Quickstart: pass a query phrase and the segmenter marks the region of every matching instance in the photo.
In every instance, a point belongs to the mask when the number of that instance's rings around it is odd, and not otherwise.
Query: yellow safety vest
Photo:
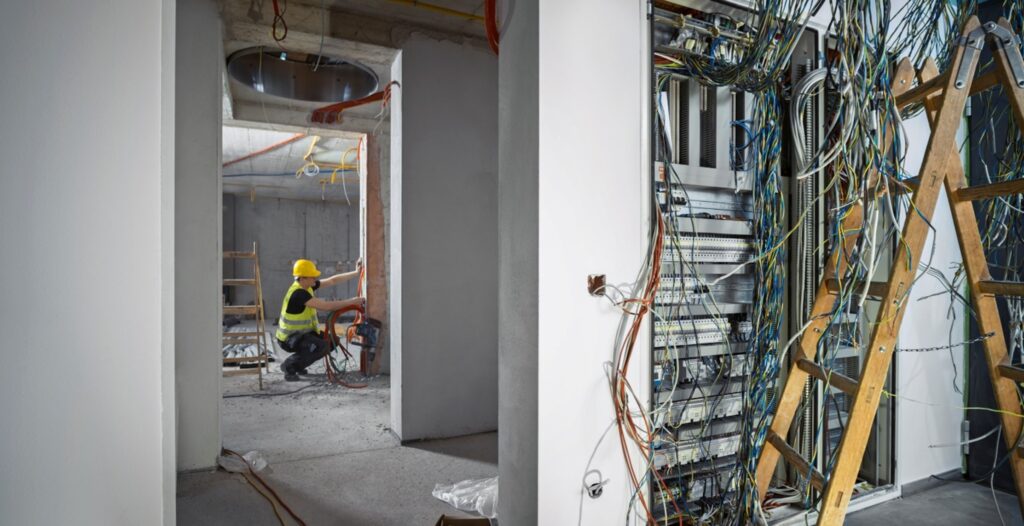
[[[287,308],[293,293],[298,290],[303,289],[296,280],[286,292],[281,308],[279,320],[279,327],[276,332],[276,336],[279,341],[284,342],[292,335],[297,333],[316,332],[318,328],[317,313],[316,309],[306,306],[302,313],[298,314],[291,314],[287,312]],[[312,288],[305,289],[311,296],[315,296]]]

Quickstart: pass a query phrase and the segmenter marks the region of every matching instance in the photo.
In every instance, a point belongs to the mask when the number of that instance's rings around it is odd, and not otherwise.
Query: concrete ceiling
[[[487,48],[483,23],[448,15],[400,2],[386,0],[288,0],[284,16],[288,26],[287,38],[277,43],[272,36],[273,6],[269,0],[223,0],[225,58],[235,51],[253,47],[333,56],[360,63],[375,72],[381,89],[391,81],[391,66],[404,39],[414,32]],[[238,120],[273,125],[311,126],[310,113],[325,104],[303,102],[260,93],[225,76],[225,120],[228,125]],[[386,135],[390,132],[380,102],[344,110],[342,122],[323,127],[331,129]],[[483,14],[483,0],[431,0],[431,4],[469,13]]]
[[[263,129],[232,126],[224,126],[222,134],[223,170],[224,192],[259,198],[268,197],[358,203],[359,177],[357,171],[339,171],[334,184],[329,184],[332,168],[323,167],[318,175],[296,177],[295,173],[306,163],[303,159],[313,141],[313,135],[320,134],[313,157],[323,162],[337,162],[348,149],[358,147],[359,138],[350,134],[344,134],[309,131],[301,138],[281,147],[238,162],[232,162],[296,136],[296,131]]]
[[[468,19],[438,12],[422,6],[415,6],[405,1],[383,0],[325,0],[326,5],[331,11],[356,14],[390,20],[400,23],[432,29],[443,32],[464,35],[470,35],[485,38],[486,32],[483,23],[478,20]],[[484,0],[430,0],[427,4],[482,17],[484,13]],[[318,0],[292,0],[318,9],[323,4]]]

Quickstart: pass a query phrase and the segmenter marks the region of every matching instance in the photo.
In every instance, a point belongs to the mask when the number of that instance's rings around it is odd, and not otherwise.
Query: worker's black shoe
[[[307,370],[308,369],[303,368],[296,371],[296,374],[301,375],[307,375],[309,374]]]
[[[293,371],[289,366],[282,364],[281,370],[284,374],[284,379],[289,382],[300,381],[301,379],[296,371]]]

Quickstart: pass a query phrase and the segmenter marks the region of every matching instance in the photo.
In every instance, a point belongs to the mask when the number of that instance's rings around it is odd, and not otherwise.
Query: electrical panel
[[[754,258],[757,251],[752,223],[754,202],[747,153],[750,137],[751,98],[747,93],[727,87],[705,86],[681,74],[657,74],[654,99],[657,134],[652,194],[666,226],[659,284],[653,306],[652,355],[652,418],[651,469],[659,483],[651,485],[652,514],[659,524],[678,520],[678,503],[683,502],[691,513],[735,490],[733,473],[740,445],[741,421],[749,365],[744,356],[753,326],[750,317],[757,288],[749,266],[740,266]],[[655,9],[653,20],[654,52],[708,54],[724,62],[736,59],[736,49],[750,41],[744,27],[726,15],[690,13],[686,16]]]

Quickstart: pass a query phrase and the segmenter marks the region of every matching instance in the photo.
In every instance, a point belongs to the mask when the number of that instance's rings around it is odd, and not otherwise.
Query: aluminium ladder
[[[266,332],[257,244],[254,242],[252,252],[225,251],[223,255],[224,259],[252,259],[252,278],[223,279],[224,287],[255,287],[255,305],[223,305],[223,315],[251,316],[255,318],[256,330],[241,332],[223,332],[223,345],[255,344],[257,352],[255,356],[223,358],[223,366],[241,366],[237,369],[223,371],[223,377],[250,374],[258,375],[259,390],[263,388],[262,379],[264,367],[269,373],[269,349]],[[240,367],[244,365],[256,364],[255,368]]]
[[[760,496],[766,494],[780,456],[808,478],[812,487],[823,493],[817,524],[831,526],[842,524],[880,400],[911,287],[916,274],[941,185],[945,186],[981,335],[991,335],[983,340],[987,364],[998,404],[1017,495],[1024,511],[1024,451],[1016,447],[1021,434],[1021,404],[1015,383],[1024,382],[1024,369],[1010,363],[995,296],[1024,296],[1024,283],[993,281],[988,268],[972,201],[1024,193],[1024,178],[968,188],[956,142],[956,135],[969,95],[1002,85],[1019,128],[1024,131],[1024,64],[1018,39],[1005,19],[983,25],[973,16],[966,24],[947,73],[941,75],[930,58],[918,73],[919,85],[910,90],[915,74],[913,65],[906,59],[900,63],[892,83],[897,107],[924,102],[932,131],[919,176],[912,186],[913,213],[908,213],[902,235],[903,245],[897,250],[888,282],[853,284],[881,302],[859,381],[829,370],[815,362],[816,350],[835,305],[840,281],[848,266],[844,255],[854,248],[857,236],[851,235],[836,246],[819,285],[809,323],[794,352],[792,363],[757,465],[756,480]],[[853,403],[831,472],[823,475],[785,441],[808,379],[820,380],[852,397]],[[861,227],[864,212],[861,201],[842,219],[842,232],[857,232]],[[995,67],[975,80],[980,54],[987,41],[992,42]],[[894,131],[886,130],[885,149],[889,149]],[[872,173],[868,182],[877,181],[878,173]],[[890,193],[908,190],[891,188]]]

